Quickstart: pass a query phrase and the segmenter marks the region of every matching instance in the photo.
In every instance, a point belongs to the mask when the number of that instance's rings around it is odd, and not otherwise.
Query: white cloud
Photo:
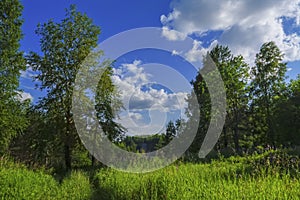
[[[162,36],[171,41],[184,40],[186,37],[186,35],[180,32],[173,30],[172,30],[167,27],[163,27],[162,30]]]
[[[182,53],[175,50],[173,50],[172,53],[173,56],[180,55]]]
[[[27,65],[26,66],[26,70],[25,71],[21,71],[21,77],[27,79],[31,79],[36,75],[33,70],[31,66]]]
[[[169,22],[174,20],[178,18],[180,14],[180,12],[175,9],[174,10],[171,14],[170,12],[168,16],[162,15],[160,19],[163,24],[167,24]]]
[[[221,1],[217,0],[174,0],[171,4],[173,11],[166,16],[164,14],[160,17],[165,30],[177,30],[185,35],[194,34],[203,34],[212,31],[222,30],[224,32],[218,40],[219,43],[229,46],[233,53],[243,54],[247,60],[253,60],[261,45],[265,42],[274,41],[285,54],[286,61],[291,61],[300,60],[300,36],[296,33],[288,34],[284,32],[284,28],[283,17],[296,20],[293,26],[300,27],[300,0],[279,1],[269,0],[245,0],[241,1],[225,0]],[[193,47],[189,58],[193,59],[193,55],[198,54]],[[170,34],[172,39],[177,39]]]
[[[142,114],[135,112],[129,112],[128,114],[130,115],[128,116],[134,120],[139,121],[137,120],[142,120],[143,117]]]
[[[29,93],[22,91],[23,92],[18,92],[18,94],[19,94],[17,98],[22,102],[26,100],[28,100],[32,101],[33,99],[32,95]]]
[[[184,111],[187,105],[185,99],[187,96],[187,92],[168,92],[161,88],[152,88],[153,84],[160,84],[153,82],[152,75],[146,72],[142,65],[142,61],[134,61],[133,63],[125,64],[114,70],[114,74],[112,77],[113,82],[118,88],[120,92],[120,98],[122,99],[125,109],[126,110],[120,113],[120,120],[117,121],[122,124],[127,128],[129,133],[140,134],[149,134],[157,133],[165,128],[165,123],[167,123],[167,113],[179,111]],[[150,118],[150,122],[147,122],[145,114],[147,112]]]
[[[161,109],[163,106],[164,111],[168,112],[173,110],[182,109],[185,104],[185,100],[187,93],[182,92],[172,93],[168,93],[163,89],[155,89],[151,87],[151,84],[156,84],[150,81],[151,74],[146,73],[141,65],[141,61],[135,61],[131,64],[124,64],[119,68],[114,70],[114,75],[112,79],[114,83],[118,88],[121,94],[121,98],[126,102],[130,102],[128,106],[130,110],[136,111],[148,109]],[[148,88],[143,90],[142,87]]]
[[[193,48],[185,54],[185,58],[190,62],[194,62],[201,61],[204,55],[206,54],[207,50],[208,49],[206,49],[201,46],[201,42],[196,40],[194,40],[193,44]]]

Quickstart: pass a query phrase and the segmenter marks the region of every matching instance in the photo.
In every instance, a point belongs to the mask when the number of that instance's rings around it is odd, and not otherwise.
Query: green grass
[[[114,199],[118,200],[159,199],[168,199],[172,200],[181,199],[300,199],[300,182],[297,167],[288,163],[287,157],[270,154],[266,154],[245,158],[238,158],[234,157],[205,164],[177,163],[165,168],[151,173],[141,174],[136,174],[126,173],[110,169],[102,169],[94,175],[90,177],[85,173],[78,171],[74,171],[60,182],[56,181],[53,177],[42,171],[35,171],[29,170],[22,166],[17,164],[7,164],[0,163],[0,199],[100,199],[107,200]],[[292,166],[293,173],[290,173],[288,166]]]
[[[34,171],[26,169],[23,165],[15,164],[11,163],[1,160],[0,165],[0,199],[6,200],[13,199],[41,199],[45,200],[50,199],[90,199],[92,195],[92,189],[88,177],[84,173],[80,172],[74,172],[66,177],[61,183],[55,180],[53,176],[47,174],[43,171]]]
[[[300,199],[300,184],[299,180],[292,178],[287,174],[283,175],[277,174],[270,174],[262,170],[261,174],[254,176],[248,173],[246,168],[241,164],[218,163],[210,164],[187,164],[176,166],[171,166],[157,172],[146,174],[131,174],[108,170],[102,171],[98,174],[99,184],[101,188],[103,199],[173,199],[171,200],[180,199]]]

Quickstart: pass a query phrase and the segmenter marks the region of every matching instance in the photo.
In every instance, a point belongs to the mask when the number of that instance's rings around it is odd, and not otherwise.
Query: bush
[[[283,150],[272,150],[259,155],[255,156],[250,159],[248,159],[247,163],[254,175],[256,173],[261,173],[262,170],[265,170],[266,173],[273,174],[277,174],[279,173],[280,175],[289,173],[288,174],[294,177],[299,177],[300,173],[300,161],[299,156],[289,154],[287,151]]]

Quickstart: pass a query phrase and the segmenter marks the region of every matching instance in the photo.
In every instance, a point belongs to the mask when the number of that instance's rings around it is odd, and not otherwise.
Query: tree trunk
[[[224,134],[224,148],[227,148],[228,146],[228,141],[227,128],[225,125],[223,130]]]
[[[239,130],[238,126],[240,122],[240,119],[238,111],[236,111],[235,114],[235,119],[234,134],[234,141],[235,149],[237,153],[240,153],[239,136]]]
[[[64,146],[65,154],[65,161],[66,169],[67,171],[71,171],[71,164],[72,160],[71,155],[71,146],[72,134],[71,136],[72,130],[72,118],[70,112],[71,111],[69,111],[66,116],[66,127],[65,144],[65,148]]]
[[[95,165],[95,158],[92,154],[91,157],[91,161],[92,163],[91,164],[93,168]]]
[[[65,141],[64,151],[65,157],[65,163],[66,169],[67,171],[71,171],[71,157],[70,146],[68,141]],[[68,136],[67,139],[65,140],[68,140]]]
[[[235,149],[237,153],[240,153],[239,136],[239,133],[237,125],[236,125],[234,129],[234,139]]]

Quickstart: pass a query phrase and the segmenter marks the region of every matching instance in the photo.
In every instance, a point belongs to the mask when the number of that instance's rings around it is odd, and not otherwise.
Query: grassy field
[[[243,163],[231,164],[224,162],[218,162],[211,164],[185,164],[177,166],[171,166],[157,172],[146,174],[129,174],[108,170],[98,173],[99,185],[101,185],[101,196],[105,199],[183,199],[300,199],[300,183],[298,179],[292,177],[288,174],[281,174],[272,170],[262,170],[253,174],[249,173],[250,168],[244,167]]]
[[[0,165],[0,199],[105,199],[127,200],[136,199],[169,199],[173,200],[180,199],[300,199],[300,185],[297,162],[287,158],[265,155],[261,155],[250,158],[234,158],[224,159],[205,164],[177,163],[155,172],[143,174],[133,174],[121,172],[111,169],[101,169],[93,173],[80,171],[75,171],[68,175],[60,182],[47,172],[41,170],[33,171],[29,170],[18,164],[2,161]]]
[[[24,166],[1,160],[0,167],[0,199],[27,199],[84,199],[90,199],[92,192],[92,188],[89,181],[89,178],[81,172],[74,172],[71,174],[67,175],[63,181],[59,182],[52,176],[46,172],[42,170],[34,171],[26,169]]]

